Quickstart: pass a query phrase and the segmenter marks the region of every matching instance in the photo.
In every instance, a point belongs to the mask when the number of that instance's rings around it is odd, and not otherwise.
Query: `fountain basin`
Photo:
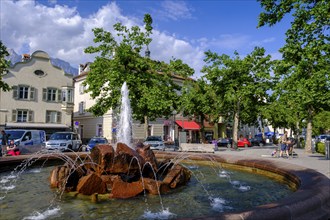
[[[214,161],[222,163],[222,167],[232,167],[271,176],[284,182],[297,189],[292,195],[276,202],[259,206],[247,211],[232,213],[225,213],[210,217],[204,219],[292,219],[330,219],[330,179],[324,175],[314,170],[280,161],[278,162],[260,159],[250,159],[245,157],[239,156],[205,154],[201,154],[189,153],[191,154],[186,154],[189,159],[196,160],[209,160],[211,157]],[[169,153],[157,152],[155,157],[162,159],[177,157],[178,153],[173,152]]]
[[[269,204],[265,204],[245,211],[219,214],[205,217],[205,219],[328,219],[330,216],[330,181],[326,176],[311,169],[289,164],[282,161],[277,162],[260,159],[248,159],[244,157],[212,154],[181,153],[173,152],[156,152],[157,159],[168,159],[182,157],[183,154],[191,160],[206,161],[211,161],[220,162],[224,168],[229,167],[237,169],[242,169],[251,172],[258,173],[269,176],[284,182],[297,189],[291,196]],[[32,156],[27,155],[17,156],[19,157],[3,158],[0,159],[0,167],[9,170],[11,167],[11,170],[25,159]],[[67,153],[73,158],[78,156],[82,158],[87,155],[84,153]],[[48,156],[43,159],[54,160],[58,160],[58,157],[50,157]],[[42,157],[38,160],[42,161]]]

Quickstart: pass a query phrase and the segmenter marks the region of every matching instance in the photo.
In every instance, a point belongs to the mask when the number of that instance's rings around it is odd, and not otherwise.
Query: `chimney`
[[[22,62],[26,62],[26,61],[30,60],[30,55],[28,54],[22,54]]]
[[[84,70],[84,65],[82,64],[80,64],[78,70],[78,75],[80,75]]]

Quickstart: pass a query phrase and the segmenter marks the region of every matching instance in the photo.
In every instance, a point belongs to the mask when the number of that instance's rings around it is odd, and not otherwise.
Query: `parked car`
[[[46,143],[46,149],[50,150],[69,151],[80,151],[82,146],[82,142],[79,134],[72,132],[56,132],[51,135],[49,140]]]
[[[240,147],[251,147],[251,142],[246,138],[241,138],[243,139],[239,139],[237,142],[237,146]]]
[[[44,149],[45,145],[46,138],[46,134],[44,130],[39,130],[19,129],[10,129],[5,131],[8,137],[8,141],[13,140],[14,140],[14,144],[15,144],[22,154],[25,154],[37,152],[43,149]]]
[[[232,145],[232,139],[230,138],[221,138],[217,140],[217,146],[220,147],[225,147],[230,148]]]
[[[89,151],[95,146],[99,144],[107,144],[108,142],[108,140],[104,137],[94,137],[90,139],[87,145],[87,149],[85,150]]]
[[[162,136],[149,136],[149,138],[148,136],[144,142],[144,145],[150,145],[150,149],[155,150],[161,150],[165,151],[165,146],[164,142],[161,137]]]
[[[318,140],[323,143],[326,141],[327,137],[330,137],[330,135],[324,134],[320,135],[319,134]]]
[[[205,137],[205,141],[206,139],[207,143],[211,144],[213,140],[213,134],[206,134]]]
[[[261,147],[265,145],[266,143],[267,142],[263,139],[264,138],[260,136],[256,136],[253,138],[249,139],[249,142],[250,140],[252,146],[261,146]]]

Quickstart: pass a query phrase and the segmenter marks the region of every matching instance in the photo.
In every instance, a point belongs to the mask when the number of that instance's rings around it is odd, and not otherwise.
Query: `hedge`
[[[316,150],[315,148],[316,152],[326,155],[325,154],[325,143],[319,142],[318,142],[316,146]]]

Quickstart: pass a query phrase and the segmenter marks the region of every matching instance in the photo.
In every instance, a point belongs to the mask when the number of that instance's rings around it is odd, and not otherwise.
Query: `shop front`
[[[175,121],[178,126],[178,131],[181,135],[177,137],[179,138],[177,139],[182,139],[178,141],[181,143],[199,143],[200,141],[199,133],[200,129],[200,125],[194,121],[181,120],[177,120]],[[184,136],[181,134],[185,134],[185,137],[187,138],[181,138]]]

